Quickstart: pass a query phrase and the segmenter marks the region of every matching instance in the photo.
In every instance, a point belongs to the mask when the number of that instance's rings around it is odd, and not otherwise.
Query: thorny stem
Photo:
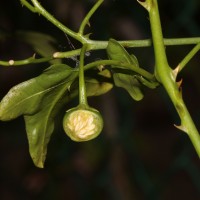
[[[21,3],[27,7],[28,9],[32,9],[31,10],[40,14],[43,16],[53,24],[65,33],[67,34],[78,41],[80,41],[82,44],[85,40],[85,38],[81,35],[78,34],[70,29],[64,25],[50,14],[51,13],[47,12],[37,0],[31,0],[31,1],[34,6],[34,10],[33,8],[28,2],[27,4],[27,0],[21,0]]]
[[[200,49],[200,43],[198,43],[184,58],[178,65],[175,69],[175,72],[177,69],[178,72],[182,71],[182,70],[187,64],[195,55]]]
[[[80,55],[81,49],[77,49],[75,50],[64,52],[56,52],[50,57],[41,58],[37,59],[33,57],[22,60],[20,60],[14,61],[16,60],[2,61],[0,59],[0,65],[5,66],[18,66],[38,63],[47,62],[53,59],[62,58],[69,58],[75,56]],[[180,68],[182,70],[183,68],[189,61],[199,50],[200,45],[198,45],[199,42],[200,44],[200,37],[195,37],[197,38],[180,38],[174,39],[176,38],[168,39],[163,39],[164,44],[165,46],[178,45],[190,45],[197,44],[191,51],[191,55],[190,52],[188,55],[190,59],[188,60],[188,58],[184,58],[183,61],[178,65],[184,65],[184,66]],[[144,40],[140,40],[124,41],[118,41],[120,44],[126,48],[131,48],[136,47],[134,48],[148,47],[152,46],[152,40],[148,39]],[[106,49],[107,45],[108,45],[108,41],[100,41],[88,40],[87,42],[88,46],[87,51],[92,51]],[[186,62],[187,59],[188,61]]]
[[[33,6],[25,0],[20,0],[22,4],[32,11],[32,12],[36,12],[42,15],[48,20],[65,33],[83,44],[83,43],[87,43],[88,45],[88,50],[105,49],[107,46],[108,41],[96,41],[88,39],[88,37],[83,35],[84,29],[89,20],[96,10],[103,2],[105,0],[98,0],[86,16],[81,24],[80,28],[78,33],[75,32],[68,28],[64,25],[62,24],[43,8],[40,3],[36,0],[31,0],[34,6]],[[184,38],[164,39],[164,44],[167,45],[184,45],[195,44],[200,43],[200,37],[195,37],[193,38]],[[125,47],[144,47],[151,46],[153,42],[149,39],[145,39],[147,40],[124,41],[120,41],[121,45]]]
[[[0,61],[0,65],[5,66],[21,66],[31,64],[35,64],[39,63],[48,62],[54,59],[53,57],[37,58],[39,59],[33,58],[35,57],[31,57],[23,60],[12,60],[12,59],[8,61]]]
[[[80,35],[84,35],[84,31],[85,27],[89,22],[89,20],[94,13],[99,7],[103,2],[105,0],[98,0],[97,2],[93,7],[87,14],[83,20],[80,26],[78,34],[79,32]]]
[[[37,12],[34,6],[32,6],[29,2],[28,4],[27,0],[20,0],[23,6],[24,5],[25,6],[30,10],[35,13],[36,12]]]
[[[180,45],[191,45],[200,43],[200,37],[196,37],[194,38],[179,38],[163,39],[164,44],[165,46]],[[148,47],[152,46],[152,40],[148,39],[143,39],[145,40],[138,40],[122,41],[118,41],[123,47],[128,48],[135,48]],[[87,40],[87,44],[88,46],[87,50],[89,51],[100,50],[106,49],[108,44],[108,41],[103,41]],[[69,54],[70,52],[74,52],[76,51],[71,51],[69,52],[56,52],[55,58],[65,58],[70,57]],[[80,54],[80,49],[76,49],[77,53],[76,55]],[[75,56],[74,54],[73,56]]]
[[[165,51],[161,26],[157,0],[152,0],[140,1],[138,0],[139,3],[146,8],[149,13],[153,42],[155,54],[155,74],[158,80],[162,83],[175,107],[180,117],[181,121],[181,125],[176,127],[183,131],[187,133],[199,157],[200,157],[200,136],[188,111],[182,98],[182,94],[179,90],[179,86],[176,82],[176,78],[178,71],[174,71],[169,67]]]

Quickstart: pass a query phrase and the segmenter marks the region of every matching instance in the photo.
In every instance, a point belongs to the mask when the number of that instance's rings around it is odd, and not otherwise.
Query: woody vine
[[[159,87],[163,87],[171,100],[180,118],[181,123],[175,127],[186,133],[191,141],[199,157],[200,157],[200,136],[188,111],[181,94],[181,81],[177,81],[177,76],[200,49],[200,38],[190,38],[168,39],[163,38],[158,6],[157,0],[138,0],[138,3],[146,9],[149,15],[150,24],[152,35],[152,39],[143,40],[117,41],[113,39],[106,41],[98,41],[90,39],[90,34],[85,33],[85,29],[89,23],[91,17],[104,1],[98,0],[84,18],[79,28],[78,32],[74,32],[56,19],[36,0],[20,0],[22,5],[27,8],[33,13],[37,13],[47,19],[65,34],[81,43],[82,48],[64,52],[53,52],[50,56],[35,45],[34,42],[27,40],[41,57],[37,59],[35,56],[22,60],[18,60],[0,61],[0,65],[5,66],[18,66],[41,63],[50,63],[51,65],[41,75],[21,83],[13,87],[0,102],[0,120],[5,121],[11,120],[23,115],[24,117],[29,146],[29,151],[35,165],[40,168],[44,167],[47,151],[47,146],[54,129],[55,117],[59,114],[60,110],[65,109],[68,102],[79,96],[79,105],[67,111],[63,119],[63,127],[66,133],[72,140],[80,142],[89,140],[98,136],[101,132],[103,128],[103,120],[101,114],[96,109],[89,106],[87,99],[90,96],[94,96],[101,95],[111,90],[113,86],[124,88],[134,100],[138,101],[142,100],[143,96],[142,87],[147,87],[151,89]],[[152,44],[154,48],[155,57],[154,74],[150,73],[139,66],[139,62],[135,56],[128,53],[127,48],[141,47],[151,46]],[[165,46],[170,45],[186,45],[193,44],[194,48],[183,58],[175,68],[169,66],[165,50]],[[98,50],[106,50],[108,59],[100,59],[87,64],[85,59],[89,51],[95,51]],[[45,43],[52,50],[52,46],[48,43],[52,38],[43,34],[26,32],[28,33],[18,33],[24,36],[31,37],[35,34],[41,36],[41,42]],[[64,58],[70,58],[75,56],[79,56],[78,66],[69,66],[61,60]]]

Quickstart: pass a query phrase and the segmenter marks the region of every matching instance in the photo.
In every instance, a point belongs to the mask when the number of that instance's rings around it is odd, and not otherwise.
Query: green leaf
[[[104,69],[101,71],[97,73],[99,74],[94,74],[94,75],[90,77],[86,75],[85,79],[86,85],[87,96],[98,96],[106,93],[112,89],[113,88],[113,84],[111,80],[111,74],[109,70],[108,69]]]
[[[140,89],[141,85],[136,78],[135,78],[131,75],[124,74],[120,73],[115,73],[114,72],[113,77],[115,84],[117,87],[121,87],[125,89],[134,100],[138,101],[142,99],[143,98],[143,94]]]
[[[113,82],[112,78],[111,73],[108,69],[104,69],[100,71],[94,70],[90,70],[85,73],[85,78],[86,92],[88,97],[95,96],[99,96],[108,92],[113,88]],[[74,81],[70,88],[70,91],[74,91],[75,88],[79,87],[79,81],[77,78],[76,81]]]
[[[113,75],[113,79],[116,86],[124,88],[130,95],[133,99],[138,101],[142,99],[143,98],[143,94],[141,89],[141,85],[137,78],[138,75],[134,74],[135,73],[131,74],[122,73],[123,70],[117,70],[120,68],[125,70],[130,69],[130,70],[134,70],[134,68],[131,68],[131,66],[128,68],[123,67],[119,66],[112,66]],[[108,43],[107,50],[108,57],[113,60],[117,60],[122,62],[125,63],[132,64],[133,67],[139,67],[139,65],[137,59],[134,55],[129,55],[129,54],[122,45],[119,44],[116,40],[112,39],[110,39]]]
[[[43,33],[31,31],[17,31],[15,34],[16,37],[26,43],[30,45],[34,50],[37,53],[43,57],[48,57],[53,55],[57,50],[55,47],[55,46],[57,43],[57,41],[51,36]],[[55,64],[59,64],[62,62],[61,59],[55,59],[57,60],[50,61],[50,63]]]
[[[129,55],[129,54],[122,45],[115,40],[114,39],[110,39],[108,43],[107,50],[106,48],[109,59],[121,61],[121,62],[126,63],[132,64],[135,67],[139,67],[139,65],[137,59],[134,55]],[[120,66],[115,66],[120,68],[122,67]],[[130,67],[129,69],[135,69]]]
[[[18,85],[13,87],[3,99],[0,104],[0,120],[7,121],[15,118],[21,115],[25,115],[24,116],[29,144],[29,150],[32,158],[35,165],[39,167],[43,167],[46,155],[47,150],[47,146],[51,135],[54,129],[54,125],[55,117],[62,107],[69,100],[70,96],[69,89],[72,82],[74,81],[78,74],[78,72],[64,64],[59,65],[54,65],[45,70],[41,75],[37,77],[24,82]]]
[[[62,85],[58,86],[54,91],[45,96],[41,103],[42,107],[42,109],[38,112],[32,115],[25,115],[24,117],[26,126],[27,136],[28,136],[30,153],[35,165],[42,168],[44,164],[46,158],[47,148],[51,135],[53,132],[54,128],[55,118],[58,113],[65,103],[69,100],[69,96],[65,94],[68,87],[69,87],[67,83]]]
[[[155,89],[156,88],[160,85],[159,82],[156,81],[152,82],[154,81],[150,81],[146,79],[141,76],[138,76],[137,79],[145,86],[151,89]]]

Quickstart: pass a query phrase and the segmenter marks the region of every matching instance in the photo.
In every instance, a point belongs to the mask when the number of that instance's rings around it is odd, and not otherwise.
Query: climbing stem
[[[196,44],[200,43],[200,38],[198,37],[194,38],[175,38],[163,39],[164,44],[165,46],[180,45],[189,45]],[[123,47],[128,48],[135,48],[148,47],[152,46],[152,40],[150,39],[145,39],[143,40],[138,40],[122,41],[118,41]],[[91,40],[87,40],[88,48],[86,49],[90,51],[106,49],[108,44],[108,41],[101,41]],[[80,54],[80,49],[75,49],[77,50],[74,50],[66,52],[56,52],[54,57],[57,58],[66,58]]]
[[[87,45],[85,44],[84,44],[81,49],[80,57],[79,70],[79,104],[82,105],[87,106],[88,104],[87,99],[86,88],[85,84],[84,71],[84,61],[86,49],[87,49]]]
[[[92,8],[87,14],[81,24],[79,30],[79,34],[82,35],[84,34],[84,30],[86,25],[89,24],[89,20],[91,17],[102,3],[103,3],[104,0],[98,0],[94,6]]]
[[[69,58],[75,56],[80,55],[81,49],[75,49],[77,50],[73,50],[65,52],[56,52],[50,57],[41,58],[37,59],[33,57],[28,58],[23,60],[12,60],[6,61],[0,60],[0,65],[5,66],[19,66],[23,65],[47,62],[53,59],[62,58]],[[186,45],[197,44],[179,64],[177,67],[179,66],[179,71],[181,71],[185,66],[198,51],[200,48],[200,38],[178,38],[176,39],[173,38],[169,39],[163,39],[164,44],[165,46],[176,45]],[[144,47],[148,47],[152,45],[152,40],[148,39],[144,39],[146,40],[142,40],[122,41],[118,41],[121,45],[127,48],[135,47],[139,48]],[[108,46],[108,41],[100,41],[88,40],[87,42],[88,46],[87,51],[92,51],[104,49]]]
[[[86,65],[85,65],[84,69],[87,70],[88,70],[94,67],[99,66],[114,65],[120,67],[130,69],[130,68],[133,70],[127,70],[127,73],[131,74],[131,73],[135,74],[136,73],[142,76],[148,80],[153,82],[156,81],[155,76],[147,71],[141,68],[133,66],[133,65],[126,63],[121,62],[116,60],[97,60],[99,61],[95,61]]]
[[[82,44],[85,40],[86,39],[82,36],[73,31],[64,25],[55,18],[45,9],[43,7],[37,0],[31,0],[31,1],[33,5],[33,6],[29,4],[26,0],[21,0],[21,3],[24,5],[29,9],[34,12],[36,12],[42,15],[43,16],[53,24],[65,33],[67,34],[78,41],[82,42]]]
[[[196,45],[195,46],[184,58],[178,65],[175,70],[177,70],[179,73],[187,64],[195,55],[200,49],[200,43],[199,43]]]
[[[169,96],[175,107],[180,117],[181,121],[181,125],[176,127],[183,131],[187,133],[192,143],[195,148],[198,155],[200,158],[200,136],[188,111],[182,98],[182,95],[179,89],[179,85],[176,82],[176,78],[178,71],[176,70],[174,71],[169,67],[165,50],[161,26],[157,0],[150,0],[142,1],[138,0],[139,3],[146,8],[149,13],[150,25],[151,25],[152,37],[155,54],[155,75],[159,82],[161,82]]]
[[[26,6],[29,10],[33,12],[37,12],[34,6],[33,6],[28,2],[26,1],[28,0],[20,0],[22,4],[22,5]]]
[[[0,65],[5,66],[21,66],[31,64],[35,64],[39,63],[48,62],[54,59],[53,57],[38,58],[37,60],[34,56],[23,60],[12,60],[12,59],[8,61],[1,61],[0,59]]]

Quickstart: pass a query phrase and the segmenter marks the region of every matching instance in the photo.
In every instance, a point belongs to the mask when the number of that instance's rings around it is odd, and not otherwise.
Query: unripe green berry
[[[103,121],[102,117],[99,112],[95,109],[91,108],[87,108],[75,107],[77,108],[73,108],[66,112],[66,113],[63,119],[63,127],[65,131],[65,132],[73,141],[77,141],[78,142],[91,140],[99,135],[103,128]]]

